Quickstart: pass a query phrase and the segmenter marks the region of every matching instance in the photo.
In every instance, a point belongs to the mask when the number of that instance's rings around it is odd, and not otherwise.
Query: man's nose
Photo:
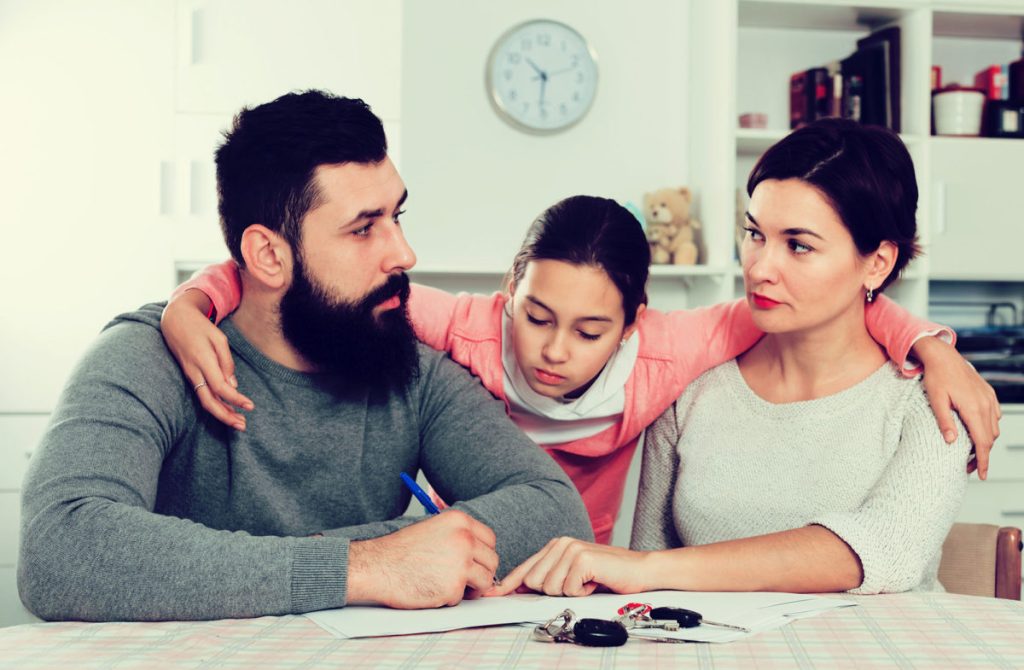
[[[406,271],[412,268],[417,260],[416,255],[406,240],[399,224],[391,224],[389,231],[389,237],[386,241],[387,251],[384,257],[382,270],[386,273],[392,273],[396,271]]]

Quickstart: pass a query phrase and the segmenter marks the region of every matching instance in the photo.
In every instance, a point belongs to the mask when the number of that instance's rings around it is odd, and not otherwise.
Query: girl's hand
[[[517,591],[532,590],[550,595],[579,596],[589,595],[601,585],[617,593],[634,593],[650,589],[641,576],[648,572],[641,565],[646,554],[618,547],[590,543],[569,537],[560,537],[552,540],[543,548],[507,575],[499,584],[484,592],[483,596],[502,596]]]
[[[234,376],[234,364],[226,336],[206,318],[211,304],[209,299],[202,291],[190,289],[168,303],[161,318],[161,328],[165,341],[193,388],[199,386],[196,392],[202,407],[218,420],[238,430],[246,430],[246,419],[234,407],[252,410],[254,406],[252,401],[237,391],[237,381]]]
[[[1001,417],[1001,409],[993,389],[956,350],[953,346],[936,337],[925,337],[914,344],[913,351],[925,368],[923,383],[931,406],[946,442],[951,444],[956,438],[957,433],[951,410],[956,410],[967,428],[975,450],[975,459],[968,464],[968,472],[978,471],[979,478],[983,480],[987,478],[989,455],[995,440],[999,435],[998,421]]]

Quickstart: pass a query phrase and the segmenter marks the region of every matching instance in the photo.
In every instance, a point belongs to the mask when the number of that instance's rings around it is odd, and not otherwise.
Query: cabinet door
[[[161,161],[167,157],[173,109],[174,5],[170,0],[133,3],[120,0],[91,0],[87,3],[55,0],[46,2],[3,3],[0,72],[5,96],[0,127],[0,185],[0,217],[7,253],[0,267],[0,284],[6,288],[0,306],[0,412],[50,411],[75,361],[111,316],[167,294],[173,275],[160,208]]]
[[[1024,160],[1024,141],[987,139],[935,138],[930,141],[932,187],[931,240],[926,252],[930,260],[932,277],[954,279],[1018,279],[1024,276],[1024,260],[1021,250],[1024,239],[1024,222],[1019,205],[1020,167]]]
[[[179,112],[235,112],[242,106],[268,101],[290,91],[311,88],[325,88],[339,95],[364,98],[381,118],[399,118],[402,18],[400,0],[302,0],[286,2],[268,0],[178,0],[177,108]]]

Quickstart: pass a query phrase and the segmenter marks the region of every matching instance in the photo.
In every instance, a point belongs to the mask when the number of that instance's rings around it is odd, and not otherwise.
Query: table
[[[663,668],[860,668],[1024,668],[1024,606],[1021,602],[949,594],[908,594],[849,597],[861,606],[841,609],[742,641],[723,645],[662,643],[633,639],[620,648],[598,649],[534,642],[527,627],[506,626],[397,637],[346,640],[334,638],[303,616],[291,616],[197,622],[125,623],[39,623],[0,629],[0,667],[26,669],[53,668],[333,668],[351,666],[382,668],[523,667],[592,668],[598,667]]]

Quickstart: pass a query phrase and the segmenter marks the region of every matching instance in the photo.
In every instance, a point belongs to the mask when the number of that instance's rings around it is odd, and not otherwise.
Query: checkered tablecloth
[[[655,668],[949,668],[1024,668],[1024,606],[1020,602],[946,594],[898,594],[854,598],[861,606],[837,610],[741,641],[723,645],[662,643],[633,639],[620,648],[598,649],[533,641],[528,628],[509,626],[464,630],[445,633],[369,639],[335,639],[305,617],[292,616],[201,622],[129,623],[56,623],[32,624],[0,629],[0,668],[57,668],[334,668],[355,666],[373,668],[538,667],[565,669],[606,667]]]

